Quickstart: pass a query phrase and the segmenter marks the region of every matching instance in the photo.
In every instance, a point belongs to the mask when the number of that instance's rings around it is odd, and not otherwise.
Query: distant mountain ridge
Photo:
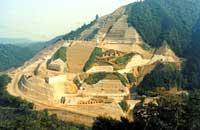
[[[0,46],[0,71],[3,71],[12,67],[16,67],[20,65],[24,62],[30,58],[34,55],[34,53],[30,48],[17,46],[15,45],[7,44],[3,44],[1,45]]]
[[[50,45],[55,43],[62,38],[62,36],[58,36],[48,41],[44,42],[33,42],[29,40],[25,39],[20,39],[10,38],[12,39],[2,38],[0,41],[5,41],[1,44],[0,42],[0,72],[3,71],[4,71],[13,67],[17,67],[23,64],[25,61],[30,59],[31,58],[38,52],[42,49],[47,47]]]
[[[37,41],[33,41],[28,39],[22,38],[4,38],[0,37],[0,44],[29,44],[34,42],[38,42]]]

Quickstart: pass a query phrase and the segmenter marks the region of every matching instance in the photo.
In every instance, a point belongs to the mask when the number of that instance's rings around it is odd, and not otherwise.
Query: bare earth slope
[[[98,18],[95,24],[80,34],[79,40],[83,40],[91,34],[94,30],[98,30],[97,31],[94,36],[91,40],[99,42],[112,43],[135,43],[139,44],[143,42],[140,36],[136,30],[132,27],[128,26],[127,19],[126,11],[126,7],[125,6],[118,9],[112,13],[108,15]]]
[[[121,116],[126,116],[126,112],[123,111],[118,103],[126,99],[133,100],[130,95],[130,88],[134,85],[127,82],[127,73],[132,74],[137,78],[135,85],[141,81],[145,75],[151,72],[154,68],[157,62],[179,62],[179,58],[168,47],[162,47],[159,49],[150,48],[150,49],[144,49],[143,45],[145,45],[138,32],[132,27],[128,27],[126,12],[125,13],[126,7],[125,6],[118,9],[111,14],[98,18],[95,24],[82,32],[78,38],[78,40],[68,41],[61,40],[38,53],[35,57],[28,61],[22,66],[10,73],[13,80],[7,87],[8,92],[14,96],[18,96],[26,100],[35,104],[36,110],[45,109],[45,108],[49,109],[50,113],[56,113],[60,119],[71,121],[91,126],[95,117],[102,115],[110,116],[116,119],[120,119]],[[58,64],[51,64],[51,60],[57,50],[65,45],[67,51],[63,54],[66,55],[66,60],[62,65]],[[97,65],[98,71],[94,66],[94,70],[87,73],[83,71],[83,67],[90,57],[92,57],[91,62],[101,62],[104,66]],[[120,57],[119,63],[125,67],[119,70],[109,69],[109,73],[104,73],[106,72],[105,68],[112,67],[118,63],[115,60]],[[96,46],[103,52],[95,52],[103,54],[91,56],[91,54]],[[84,41],[84,40],[96,30],[96,32],[93,38],[89,41]],[[130,58],[130,60],[124,63],[127,57],[123,58],[128,54],[133,54]],[[66,89],[77,90],[72,93],[68,93]],[[38,69],[39,71],[39,75],[34,71]],[[104,53],[108,50],[108,54]],[[103,79],[98,80],[99,77]]]
[[[89,45],[82,43],[73,43],[69,48],[68,46],[67,52],[68,66],[69,72],[76,72],[74,73],[82,72],[82,68],[83,68],[90,55],[94,48],[94,46],[93,45]]]

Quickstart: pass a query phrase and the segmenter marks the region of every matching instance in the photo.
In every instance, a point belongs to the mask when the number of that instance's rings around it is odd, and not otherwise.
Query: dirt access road
[[[12,81],[7,87],[7,91],[12,95],[18,97],[20,97],[26,101],[34,103],[35,109],[35,110],[39,110],[48,109],[50,114],[57,114],[58,118],[62,119],[63,120],[78,123],[83,124],[87,126],[91,126],[94,120],[94,115],[86,114],[88,113],[83,113],[61,106],[52,105],[43,103],[30,97],[31,96],[27,95],[19,89],[18,83],[22,75],[28,71],[29,72],[33,72],[34,67],[43,60],[45,60],[45,57],[48,57],[54,54],[54,52],[63,44],[61,43],[57,43],[53,46],[51,46],[46,49],[39,52],[39,56],[38,54],[30,60],[23,65],[25,66],[22,66],[16,69],[9,73],[12,79]]]
[[[30,60],[26,62],[24,66],[18,68],[10,72],[10,76],[12,77],[12,82],[7,86],[7,90],[11,95],[19,97],[30,102],[34,103],[35,107],[34,106],[35,110],[39,110],[48,109],[50,114],[57,114],[58,118],[63,120],[72,122],[86,125],[87,126],[91,126],[94,120],[94,118],[100,115],[106,116],[108,115],[119,120],[122,115],[123,117],[123,112],[120,107],[117,103],[107,104],[102,103],[102,104],[81,105],[71,106],[59,104],[60,103],[54,104],[49,104],[47,103],[34,98],[30,95],[23,91],[19,89],[18,83],[20,79],[23,74],[32,74],[34,70],[39,63],[43,62],[53,55],[60,46],[64,45],[60,43],[60,44],[52,46],[48,47],[50,48],[45,49]],[[31,86],[27,86],[25,87],[29,87]]]
[[[7,91],[12,95],[17,97],[21,97],[21,98],[30,102],[34,103],[35,109],[35,110],[39,110],[48,109],[50,114],[57,114],[58,118],[63,119],[61,120],[69,121],[86,125],[87,126],[91,126],[94,119],[94,115],[84,114],[80,112],[76,111],[75,111],[72,109],[67,108],[60,106],[51,105],[40,102],[36,100],[25,94],[21,91],[20,90],[18,86],[18,82],[23,73],[19,72],[14,75],[12,75],[12,81],[7,87]]]

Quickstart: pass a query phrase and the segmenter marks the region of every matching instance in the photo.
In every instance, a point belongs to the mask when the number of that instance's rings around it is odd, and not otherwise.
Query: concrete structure
[[[67,76],[65,75],[58,75],[60,76],[51,77],[47,77],[46,80],[48,84],[53,85],[57,83],[62,81],[62,82],[67,80]]]
[[[63,97],[65,97],[66,94],[77,94],[78,89],[75,84],[71,81],[69,81],[67,80],[67,76],[65,75],[60,75],[58,76],[57,76],[46,78],[47,83],[53,88],[54,92],[53,91],[54,95],[54,99],[59,100]]]
[[[60,59],[56,59],[58,60],[53,61],[48,65],[48,69],[56,71],[62,71],[63,72],[66,68],[66,64]]]

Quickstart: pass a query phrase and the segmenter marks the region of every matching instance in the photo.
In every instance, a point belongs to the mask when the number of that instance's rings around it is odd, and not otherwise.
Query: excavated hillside
[[[102,50],[113,50],[127,54],[132,53],[136,54],[132,58],[127,65],[124,64],[125,67],[118,71],[120,73],[125,73],[131,72],[137,80],[135,83],[136,86],[143,80],[144,76],[152,71],[158,63],[173,62],[180,63],[180,60],[167,44],[168,43],[164,43],[161,47],[157,48],[153,48],[149,46],[144,41],[138,32],[134,27],[129,25],[128,20],[128,13],[127,13],[129,6],[124,6],[119,8],[112,13],[101,17],[96,17],[96,19],[89,24],[86,29],[84,29],[80,32],[76,38],[76,40],[83,41],[82,44],[85,44],[81,46],[79,42],[79,48],[76,44],[68,48],[68,53],[67,55],[69,71],[79,73],[77,72],[82,72],[82,68],[91,55],[92,51],[95,47],[102,48]],[[107,58],[106,60],[98,61],[94,62],[90,69],[86,73],[102,72],[100,71],[109,72],[115,71],[117,65],[113,65],[112,58],[108,55],[100,58]],[[85,42],[88,41],[88,44]],[[98,60],[98,58],[95,59]],[[110,59],[111,58],[111,62]]]
[[[97,116],[102,115],[108,115],[117,119],[118,119],[125,114],[122,110],[118,103],[127,98],[134,100],[131,96],[131,89],[138,86],[142,82],[146,75],[152,72],[158,64],[173,63],[178,63],[181,61],[170,48],[165,44],[159,48],[153,48],[144,42],[136,29],[128,24],[127,19],[128,17],[126,13],[127,6],[123,6],[110,14],[102,17],[96,17],[96,20],[87,25],[76,30],[77,35],[72,32],[68,35],[70,38],[62,38],[66,40],[58,41],[59,45],[52,48],[48,49],[48,53],[40,57],[36,60],[18,70],[13,76],[13,82],[9,88],[10,93],[14,95],[23,97],[27,100],[38,104],[45,108],[51,107],[53,109],[63,110],[59,114],[63,116],[68,116],[68,114],[61,114],[64,112],[69,112],[75,114],[76,116],[87,117],[86,122],[90,122]],[[78,122],[72,117],[67,117],[67,120]],[[71,37],[74,40],[69,40]]]
[[[132,44],[130,43],[135,43],[139,44],[143,42],[142,39],[138,33],[133,27],[129,26],[127,20],[128,16],[126,14],[126,6],[125,6],[118,9],[112,13],[108,15],[98,18],[96,20],[95,24],[82,32],[80,35],[79,40],[83,40],[88,39],[89,36],[90,38],[89,40],[100,42],[111,43],[127,43]]]

